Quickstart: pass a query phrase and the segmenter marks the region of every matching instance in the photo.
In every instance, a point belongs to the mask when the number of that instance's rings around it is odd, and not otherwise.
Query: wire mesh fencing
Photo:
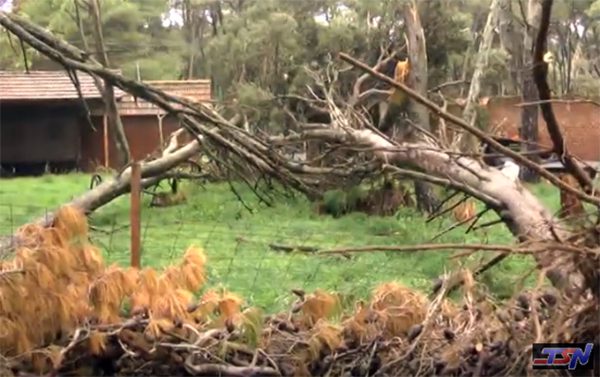
[[[301,218],[286,222],[246,216],[222,219],[183,206],[179,209],[143,208],[141,219],[141,266],[160,269],[179,263],[188,246],[202,247],[207,257],[206,286],[223,287],[239,294],[252,304],[269,309],[285,307],[294,298],[291,289],[310,291],[318,288],[345,293],[350,300],[368,296],[371,289],[381,282],[399,280],[412,287],[428,289],[432,279],[443,273],[446,256],[439,254],[381,252],[360,254],[321,254],[322,251],[369,243],[397,245],[403,237],[393,236],[376,236],[364,237],[359,228],[343,221],[334,227],[324,226],[318,221],[307,222]],[[91,242],[101,250],[106,264],[130,265],[131,238],[130,219],[127,206],[116,208],[104,208],[92,214],[89,220]],[[31,220],[50,213],[52,209],[41,206],[0,203],[0,234],[11,235],[21,226]]]

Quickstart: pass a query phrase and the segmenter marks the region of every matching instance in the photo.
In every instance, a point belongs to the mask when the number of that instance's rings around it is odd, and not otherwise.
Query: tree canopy
[[[316,0],[304,1],[282,0],[102,0],[101,15],[106,50],[113,68],[120,68],[127,77],[144,79],[212,78],[216,97],[222,99],[237,98],[241,106],[247,105],[256,107],[258,100],[304,90],[307,79],[303,66],[321,67],[337,52],[344,51],[373,64],[377,59],[380,47],[397,48],[404,44],[402,10],[405,1],[385,0]],[[418,5],[427,43],[427,56],[430,87],[471,77],[478,48],[489,9],[490,0],[418,0]],[[550,75],[554,92],[560,95],[593,94],[600,72],[600,0],[565,0],[556,3],[549,38],[549,49],[555,58]],[[13,0],[13,11],[25,16],[34,22],[79,47],[83,46],[77,23],[75,0]],[[502,28],[496,28],[487,68],[483,76],[482,95],[503,95],[520,94],[519,75],[520,52],[507,45]],[[25,69],[25,62],[20,42],[3,33],[0,37],[0,69]],[[513,27],[512,40],[521,44],[526,24],[527,2],[508,2],[508,10],[505,16]],[[58,67],[24,46],[27,56],[27,63],[31,69],[49,69]],[[91,22],[87,12],[82,12],[84,33],[91,36]],[[452,94],[465,95],[465,86],[457,85]],[[91,53],[99,52],[89,37]],[[77,0],[81,7],[86,7],[87,0]]]

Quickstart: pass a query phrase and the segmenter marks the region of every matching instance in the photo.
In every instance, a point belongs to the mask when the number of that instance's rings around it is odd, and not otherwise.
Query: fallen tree
[[[17,15],[0,12],[0,25],[43,54],[64,66],[68,72],[83,71],[123,90],[157,105],[169,113],[174,114],[179,118],[184,129],[196,140],[176,151],[167,150],[165,155],[157,159],[142,162],[143,187],[152,186],[169,170],[196,154],[201,150],[232,177],[246,182],[268,203],[267,194],[261,195],[253,181],[264,179],[274,179],[311,197],[321,195],[314,187],[314,177],[323,174],[351,177],[365,169],[313,168],[288,161],[284,154],[272,149],[268,143],[236,126],[206,105],[194,103],[171,95],[138,82],[126,79],[108,70],[83,51],[55,37],[44,30]],[[122,172],[70,203],[89,213],[129,190],[130,169],[126,167]],[[13,237],[8,237],[0,241],[0,255],[8,253],[19,241]],[[50,225],[53,218],[52,214],[34,221],[41,224]]]
[[[25,244],[16,251],[14,260],[0,263],[0,294],[11,299],[0,304],[0,322],[7,335],[1,338],[0,369],[5,374],[21,371],[55,374],[136,374],[322,375],[450,375],[525,375],[528,371],[532,342],[597,342],[600,287],[598,221],[587,227],[569,229],[549,212],[530,191],[472,156],[446,147],[427,131],[414,125],[420,136],[416,141],[394,140],[374,130],[361,108],[348,103],[336,93],[334,67],[327,67],[327,79],[313,75],[325,96],[314,100],[330,114],[330,122],[309,125],[298,123],[297,132],[278,136],[249,134],[204,105],[194,104],[121,77],[88,60],[84,54],[16,16],[0,13],[0,24],[44,54],[63,64],[69,70],[82,70],[177,115],[195,140],[187,145],[168,148],[163,156],[142,163],[144,182],[149,185],[190,154],[202,151],[248,184],[269,178],[308,195],[318,195],[314,179],[384,172],[453,188],[481,201],[501,218],[519,242],[519,246],[465,245],[442,244],[352,248],[314,252],[315,257],[382,250],[401,252],[460,248],[469,252],[482,251],[533,255],[540,269],[537,287],[510,300],[505,306],[494,307],[487,299],[485,290],[478,290],[470,273],[462,271],[456,278],[463,280],[463,299],[457,307],[447,298],[451,279],[441,284],[432,300],[393,283],[380,286],[367,303],[359,303],[339,327],[325,321],[337,302],[333,295],[318,291],[313,294],[295,291],[299,299],[290,312],[264,319],[251,309],[241,310],[238,296],[208,292],[199,302],[192,297],[204,283],[204,258],[200,250],[189,249],[181,264],[159,275],[151,270],[105,268],[95,249],[84,243],[69,244],[69,238],[86,239],[85,217],[64,206],[52,222],[43,220],[18,232]],[[491,145],[496,151],[533,170],[567,192],[597,207],[600,199],[563,182],[526,157],[501,146],[482,131],[449,114],[424,97],[344,54],[341,59],[402,91],[440,117]],[[347,150],[328,167],[316,167],[288,160],[280,150],[291,143],[303,143],[311,139]],[[88,213],[128,189],[130,173],[128,169],[72,202],[73,206]],[[543,291],[541,287],[546,274],[559,290]],[[134,302],[131,312],[122,313],[123,302]],[[268,190],[257,191],[256,195],[269,195]],[[42,280],[38,271],[49,271]]]
[[[498,170],[474,159],[443,150],[433,137],[421,142],[396,142],[375,130],[363,127],[357,120],[362,118],[355,115],[353,107],[339,108],[330,94],[326,99],[332,113],[337,115],[332,124],[324,125],[319,129],[313,128],[300,134],[283,137],[273,137],[269,140],[275,144],[282,144],[309,139],[323,140],[344,145],[352,145],[372,152],[383,164],[383,169],[399,176],[419,179],[440,185],[451,187],[464,192],[480,200],[497,213],[516,237],[522,242],[533,240],[553,240],[559,243],[571,236],[569,232],[556,226],[557,223],[550,211],[544,207],[534,195],[520,184],[509,179]],[[535,254],[539,267],[548,271],[548,276],[554,284],[563,288],[569,286],[576,289],[583,286],[583,276],[576,271],[573,263],[565,260],[564,252],[559,259],[557,252],[550,247],[546,251]],[[457,120],[423,97],[389,78],[391,84],[405,91],[441,116],[445,117],[462,127],[467,131],[477,135],[474,127],[461,120]],[[342,59],[380,78],[387,77],[373,72],[370,68],[346,55],[341,53]],[[417,172],[397,167],[408,164],[422,172]],[[482,133],[485,140],[497,144],[494,140]],[[536,166],[545,174],[555,179],[551,174]],[[322,92],[331,93],[327,87]],[[514,153],[518,158],[523,159],[520,155]],[[533,164],[528,160],[524,160],[529,164]]]
[[[327,67],[325,80],[317,72],[313,76],[323,95],[308,100],[320,104],[328,113],[331,122],[326,124],[297,124],[297,132],[283,136],[267,136],[249,133],[228,121],[210,107],[175,97],[138,82],[126,79],[89,60],[89,56],[15,15],[0,13],[0,24],[32,47],[71,70],[80,70],[99,77],[105,81],[177,115],[187,131],[195,137],[197,145],[192,143],[182,149],[190,153],[199,150],[201,137],[202,151],[251,186],[258,179],[273,179],[308,196],[316,197],[320,193],[315,187],[319,177],[349,177],[387,172],[440,185],[448,186],[464,192],[482,201],[501,218],[519,241],[584,242],[571,231],[558,226],[559,222],[540,202],[534,195],[517,182],[510,181],[497,170],[457,151],[444,149],[429,132],[414,125],[421,133],[421,141],[410,142],[394,141],[379,132],[371,126],[363,108],[350,104],[335,93],[335,84],[338,71],[332,66]],[[600,199],[568,185],[524,156],[504,147],[480,130],[460,119],[447,113],[430,101],[404,85],[374,71],[369,67],[342,54],[341,58],[373,76],[406,93],[414,100],[448,121],[489,144],[493,149],[532,169],[552,183],[588,202],[598,206]],[[534,254],[538,263],[555,285],[576,293],[594,285],[587,284],[599,277],[596,266],[583,266],[577,263],[572,254],[558,253],[550,247],[545,251]],[[281,151],[283,146],[292,143],[303,143],[310,140],[325,141],[348,150],[356,150],[369,153],[354,153],[344,161],[324,168],[291,161]],[[73,202],[87,213],[102,204],[98,198],[112,199],[128,189],[126,170],[122,181],[107,182]],[[173,164],[148,161],[143,176],[150,180],[153,174],[160,175],[177,162],[170,158]],[[590,260],[597,260],[598,254],[590,251]],[[419,171],[407,170],[406,165]],[[259,196],[268,192],[255,192]]]

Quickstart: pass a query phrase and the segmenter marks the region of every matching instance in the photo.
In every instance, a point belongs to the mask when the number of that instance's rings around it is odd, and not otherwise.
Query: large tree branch
[[[553,216],[538,200],[532,193],[527,190],[518,182],[511,181],[498,170],[466,157],[455,157],[430,145],[422,143],[409,143],[395,144],[383,136],[367,129],[360,130],[349,128],[342,124],[332,124],[331,128],[305,131],[306,136],[332,142],[370,146],[378,159],[387,164],[401,165],[408,164],[415,167],[431,176],[436,177],[470,188],[469,192],[485,201],[485,196],[495,200],[487,202],[499,215],[514,235],[522,242],[539,240],[546,241],[554,240],[557,235],[560,240],[569,236],[565,231],[555,229]],[[548,269],[548,276],[555,285],[560,286],[579,284],[581,277],[574,272],[573,265],[567,263],[557,266],[557,250],[549,249],[535,255],[538,265]]]
[[[553,0],[544,0],[542,4],[542,10],[539,30],[536,41],[534,51],[534,64],[533,73],[535,82],[538,89],[540,102],[539,105],[544,119],[546,123],[549,134],[554,146],[554,150],[569,171],[577,180],[586,193],[592,192],[593,188],[592,180],[567,149],[566,142],[564,138],[550,102],[551,98],[551,92],[547,80],[548,65],[543,58],[546,51],[546,42],[550,19]]]
[[[364,71],[368,72],[375,77],[405,92],[416,101],[424,105],[436,115],[456,125],[464,130],[473,134],[488,144],[495,150],[500,153],[511,158],[525,166],[529,167],[545,178],[556,186],[570,193],[587,202],[600,206],[600,198],[584,193],[566,184],[550,172],[518,153],[504,146],[483,131],[466,123],[463,119],[444,111],[434,103],[405,85],[370,69],[367,65],[355,59],[344,53],[339,53],[340,58],[347,62]]]
[[[119,157],[118,167],[124,166],[129,162],[131,155],[129,146],[121,119],[119,115],[113,88],[111,85],[105,84],[96,76],[92,76],[96,87],[102,95],[105,106],[108,122],[110,126],[112,138],[115,144]],[[109,67],[108,57],[105,50],[101,22],[99,5],[96,0],[91,0],[91,4],[86,3],[89,13],[91,13],[94,20],[94,35],[95,43],[100,52],[102,63],[105,67]],[[79,0],[74,1],[75,9],[75,14],[80,35],[85,51],[90,51],[84,31],[83,22],[79,8]]]

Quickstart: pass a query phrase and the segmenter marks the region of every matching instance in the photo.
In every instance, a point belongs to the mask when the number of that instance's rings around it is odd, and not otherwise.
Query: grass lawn
[[[149,208],[146,196],[142,213],[142,262],[144,266],[162,267],[176,262],[191,243],[203,247],[208,257],[208,281],[210,286],[222,286],[240,294],[250,303],[270,311],[280,309],[294,299],[289,295],[292,288],[310,290],[320,288],[342,292],[349,298],[365,297],[379,282],[397,280],[415,288],[429,290],[432,280],[445,270],[456,268],[461,263],[472,265],[488,255],[480,254],[459,260],[451,260],[446,252],[421,252],[406,254],[383,252],[356,255],[349,259],[299,254],[287,254],[271,250],[268,243],[315,246],[322,248],[369,245],[407,245],[427,242],[440,231],[453,223],[448,218],[427,224],[420,215],[406,208],[395,217],[385,218],[354,214],[337,219],[314,214],[309,203],[303,199],[283,199],[274,207],[261,206],[246,188],[236,187],[254,213],[249,213],[225,184],[213,184],[204,187],[185,185],[189,199],[187,204],[169,208]],[[0,181],[0,234],[8,234],[17,227],[87,190],[90,175],[75,174],[64,176],[47,176],[36,178],[5,179]],[[92,232],[93,241],[101,248],[107,261],[125,265],[129,263],[129,196],[124,196],[92,214],[91,223],[96,230]],[[484,276],[484,280],[500,296],[511,294],[520,278],[532,265],[528,258],[515,256],[508,259]],[[475,243],[511,243],[514,239],[502,225],[465,236],[463,228],[452,231],[434,242]],[[533,188],[537,195],[555,211],[558,204],[557,192],[551,187],[539,185]]]

